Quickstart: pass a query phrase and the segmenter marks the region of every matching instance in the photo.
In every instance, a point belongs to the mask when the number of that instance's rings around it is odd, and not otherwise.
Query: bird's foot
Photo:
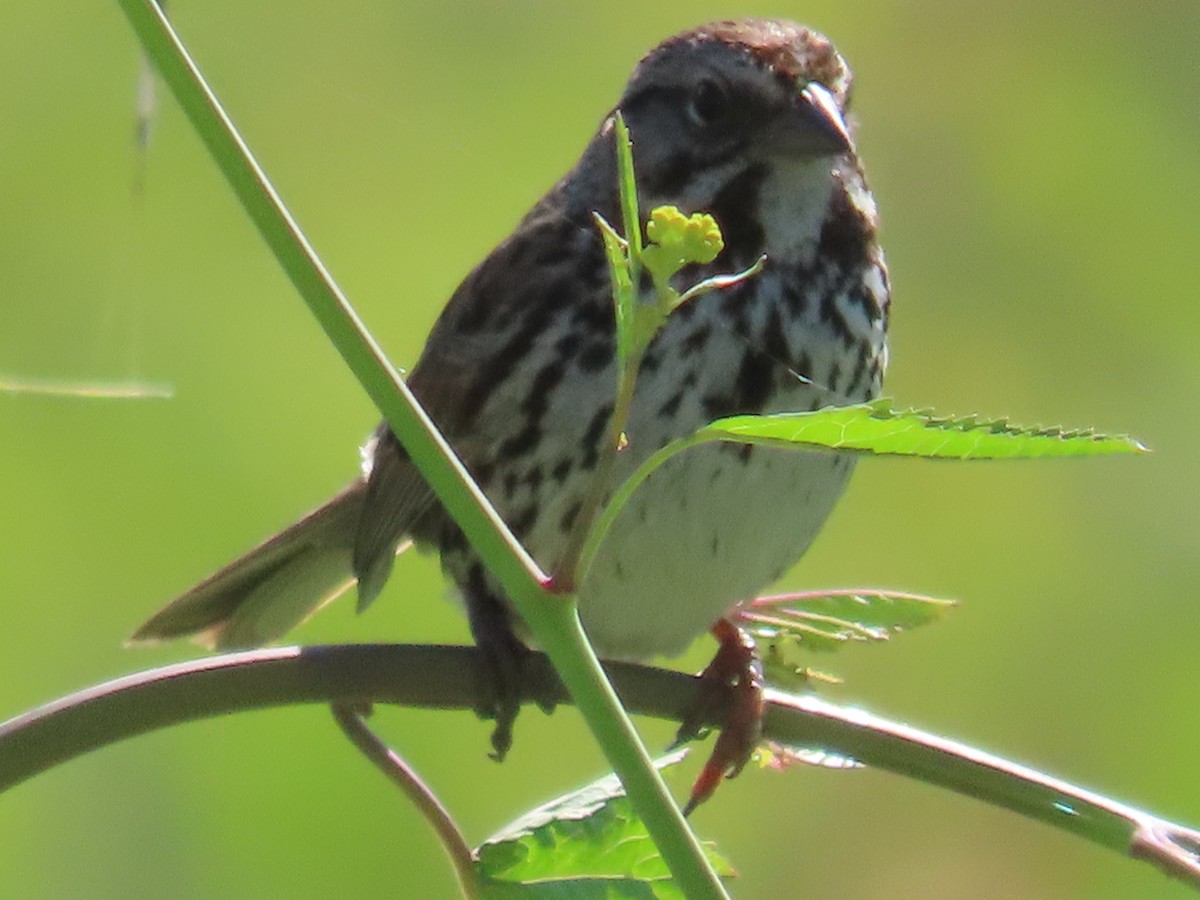
[[[480,664],[477,668],[479,686],[475,708],[478,717],[496,722],[491,737],[491,759],[503,761],[512,744],[513,725],[520,710],[524,686],[523,669],[532,652],[514,635],[503,606],[488,596],[477,602],[468,595],[468,611],[472,634],[480,654]]]
[[[675,742],[677,746],[701,736],[708,722],[723,719],[722,727],[711,754],[694,785],[684,811],[686,816],[712,795],[724,779],[736,777],[750,759],[761,737],[764,706],[762,665],[753,640],[729,620],[721,618],[710,631],[720,644],[712,661],[699,676],[702,683],[699,701],[680,727]]]

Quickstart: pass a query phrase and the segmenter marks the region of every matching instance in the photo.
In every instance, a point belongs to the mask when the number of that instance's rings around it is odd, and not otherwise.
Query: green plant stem
[[[621,779],[634,809],[642,820],[685,896],[691,898],[728,898],[718,876],[703,852],[698,839],[687,823],[638,736],[619,699],[587,640],[578,617],[576,604],[550,605],[548,613],[556,619],[556,652],[545,649],[557,673],[582,712],[585,702],[594,714],[587,716],[588,724],[607,760]]]
[[[630,798],[683,891],[690,897],[725,898],[720,882],[625,715],[579,625],[573,598],[547,597],[548,579],[507,528],[369,334],[297,225],[154,0],[118,0],[137,35],[258,230],[340,354],[381,411],[438,498],[499,582],[538,642],[560,670],[564,682],[627,790]]]
[[[629,416],[640,366],[653,332],[642,323],[652,309],[640,303],[642,260],[642,230],[630,134],[619,109],[614,116],[616,161],[623,234],[619,238],[597,212],[596,219],[601,231],[623,242],[623,254],[610,245],[606,247],[617,323],[615,336],[618,377],[613,409],[603,444],[563,552],[555,565],[551,580],[553,590],[572,593],[583,580],[584,570],[581,566],[581,552],[592,536],[597,515],[610,489],[615,461]]]
[[[342,645],[325,647],[279,648],[223,655],[138,673],[69,695],[0,724],[0,792],[55,766],[121,739],[222,714],[300,703],[394,703],[427,708],[471,710],[478,699],[474,668],[477,652],[473,648],[389,645]],[[1200,888],[1200,832],[993,755],[857,709],[845,709],[811,696],[795,697],[768,690],[763,738],[792,746],[815,747],[970,796],[1038,820],[1112,850],[1151,862],[1172,876]],[[694,708],[700,685],[695,676],[644,666],[610,662],[608,669],[627,706],[636,713],[680,722]],[[550,665],[536,654],[526,668],[526,695],[542,703],[569,700]]]
[[[503,523],[365,327],[302,232],[157,5],[151,0],[118,0],[140,40],[250,218],[334,346],[384,416],[440,500],[504,583],[544,581],[546,577]]]
[[[555,568],[551,581],[557,591],[575,591],[586,575],[587,564],[582,563],[585,548],[597,544],[604,534],[597,536],[598,515],[610,488],[617,455],[632,403],[637,377],[645,347],[638,346],[633,348],[619,381],[613,409],[604,444],[599,455],[565,549]],[[631,492],[621,491],[622,505]]]
[[[581,580],[585,578],[599,548],[620,513],[632,495],[656,469],[672,457],[692,447],[715,440],[700,431],[688,437],[674,440],[660,448],[644,460],[633,473],[620,484],[593,524],[580,551],[577,569]]]

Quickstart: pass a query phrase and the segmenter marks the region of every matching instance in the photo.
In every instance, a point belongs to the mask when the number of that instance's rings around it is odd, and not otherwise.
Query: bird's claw
[[[749,761],[761,737],[764,702],[762,666],[753,640],[729,621],[722,619],[713,627],[712,632],[720,643],[716,656],[701,674],[701,694],[696,706],[681,725],[676,737],[676,746],[701,736],[709,722],[723,718],[722,727],[711,754],[692,788],[690,797],[683,811],[686,816],[712,795],[723,780],[737,776]]]

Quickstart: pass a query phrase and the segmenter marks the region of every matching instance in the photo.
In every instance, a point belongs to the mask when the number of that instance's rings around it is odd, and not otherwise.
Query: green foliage
[[[618,110],[615,115],[615,133],[619,192],[626,245],[629,249],[628,260],[632,284],[640,284],[640,270],[642,254],[642,237],[639,206],[633,157],[633,146],[630,134],[622,113]]]
[[[936,621],[957,604],[953,601],[912,594],[869,589],[805,593],[759,598],[753,601],[740,613],[739,622],[756,636],[770,641],[791,636],[817,650],[835,650],[851,642],[876,642],[888,640],[891,635]]]
[[[880,456],[896,456],[948,460],[1028,459],[1096,456],[1147,452],[1145,446],[1131,437],[1096,433],[1091,430],[1036,426],[1023,428],[1001,420],[982,419],[977,416],[939,416],[928,410],[894,410],[887,399],[868,403],[826,407],[818,411],[729,417],[710,423],[689,436],[667,444],[644,461],[616,490],[598,519],[583,553],[584,568],[590,561],[619,512],[638,487],[670,458],[695,446],[718,441],[796,450],[829,450]]]
[[[510,896],[683,898],[641,820],[636,816],[616,776],[607,776],[581,789],[551,801],[516,820],[483,843],[477,850],[480,872],[496,887],[515,883],[527,890],[538,888],[539,892]],[[708,845],[704,852],[722,878],[734,875],[732,867]],[[686,754],[678,751],[655,762],[659,768],[677,764]]]
[[[800,593],[757,598],[739,611],[738,624],[756,640],[762,653],[765,673],[770,682],[791,689],[810,687],[814,681],[837,681],[831,676],[815,673],[801,663],[801,651],[833,651],[852,644],[885,642],[895,635],[938,620],[957,604],[953,601],[906,593],[867,589]]]
[[[770,416],[741,416],[712,424],[654,461],[656,465],[673,453],[713,439],[800,449],[823,449],[936,458],[1000,458],[1096,455],[1143,450],[1134,440],[1052,428],[1023,428],[971,418],[940,418],[927,412],[896,412],[882,403],[863,407],[823,410],[819,413]],[[751,275],[755,270],[705,281],[679,295],[660,286],[671,278],[674,261],[685,265],[689,255],[667,252],[673,241],[670,226],[647,228],[651,244],[643,252],[627,138],[617,148],[623,153],[622,200],[628,244],[610,227],[604,235],[609,258],[625,257],[623,270],[613,269],[613,285],[624,300],[618,300],[618,341],[623,368],[651,338],[668,311],[704,290],[727,287]],[[935,618],[940,612],[887,599],[897,595],[859,592],[850,596],[826,595],[782,611],[782,607],[774,609],[775,618],[787,618],[791,632],[771,624],[775,639],[790,633],[796,646],[813,647],[825,640],[829,648],[857,641],[874,641]],[[672,889],[666,881],[645,876],[639,866],[648,865],[636,848],[645,837],[630,828],[629,802],[601,803],[596,814],[610,817],[617,838],[610,850],[597,850],[591,844],[579,857],[588,860],[585,869],[619,860],[627,865],[631,860],[643,880],[602,875],[569,880],[574,894],[554,893],[544,895],[609,896],[645,896]],[[649,305],[642,329],[636,321],[641,305],[637,303],[638,269],[648,254],[665,275],[654,276],[656,285],[667,299],[663,306]],[[577,850],[577,833],[568,834],[563,819],[529,828],[527,837],[546,842],[568,858]],[[269,211],[244,197],[257,183],[257,174],[249,171],[230,174],[255,220],[262,224]],[[374,379],[377,398],[403,386],[390,377]],[[526,847],[506,871],[510,875],[539,854]],[[558,889],[552,880],[519,889],[537,893]],[[220,130],[198,126],[198,131],[212,146]],[[276,240],[271,245],[282,258],[296,256]],[[519,577],[525,567],[519,560],[507,568]],[[300,289],[308,295],[317,289],[309,279]],[[414,452],[414,460],[430,460],[432,452]],[[484,553],[492,565],[504,553]],[[689,220],[666,213],[672,222]],[[624,123],[618,120],[618,133],[624,133]],[[347,352],[345,340],[335,341]],[[493,550],[504,542],[492,540]],[[636,475],[628,490],[640,482]],[[1106,96],[1104,109],[1112,107]],[[322,318],[329,328],[330,316]]]
[[[780,447],[850,450],[871,454],[959,460],[1024,459],[1140,453],[1147,450],[1140,442],[1127,436],[1101,434],[1089,429],[1067,429],[1061,426],[1016,426],[1003,419],[986,419],[975,415],[959,416],[938,415],[930,410],[895,410],[886,399],[869,403],[825,408],[818,411],[761,416],[738,416],[715,421],[697,433],[705,440],[720,440]]]
[[[671,205],[653,209],[645,231],[650,242],[644,249],[633,161],[633,145],[623,117],[618,110],[614,122],[619,186],[624,237],[598,212],[593,213],[604,242],[615,308],[619,412],[622,394],[632,392],[642,354],[674,308],[708,291],[730,287],[759,272],[763,259],[744,272],[704,279],[681,294],[671,284],[671,279],[687,265],[712,263],[725,245],[716,221],[706,213],[686,215]],[[643,266],[650,273],[656,290],[648,299],[640,295],[641,273]]]
[[[631,272],[627,263],[627,244],[604,218],[597,215],[596,220],[604,242],[613,296],[616,326],[616,351],[618,371],[627,369],[632,354],[633,338],[636,327],[636,305]]]

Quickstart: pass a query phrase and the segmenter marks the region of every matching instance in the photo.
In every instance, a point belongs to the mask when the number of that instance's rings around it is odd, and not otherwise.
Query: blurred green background
[[[1156,450],[1149,458],[988,466],[867,461],[817,546],[784,582],[791,587],[878,585],[959,597],[965,604],[941,626],[815,662],[850,679],[830,696],[957,737],[1187,821],[1200,824],[1200,605],[1200,529],[1197,205],[1200,194],[1200,5],[1193,3],[716,3],[207,3],[174,4],[180,31],[319,250],[395,361],[411,364],[440,306],[462,276],[573,161],[640,54],[664,36],[708,18],[749,12],[797,18],[830,33],[857,71],[860,144],[882,211],[895,292],[891,394],[906,403],[1135,432]],[[172,101],[164,93],[148,155],[133,146],[137,46],[115,4],[5,4],[0,11],[0,374],[11,376],[169,383],[174,399],[101,401],[0,394],[0,717],[103,679],[196,654],[190,645],[125,651],[122,639],[160,603],[324,498],[349,478],[375,414],[265,250]],[[27,898],[451,897],[450,869],[416,815],[345,742],[320,708],[297,708],[203,723],[130,741],[46,774],[0,798],[0,895]],[[735,892],[744,898],[1170,898],[1190,895],[1154,871],[1030,821],[890,775],[804,771],[745,774],[694,817],[743,870]],[[475,842],[523,810],[597,775],[603,766],[573,710],[523,715],[511,759],[499,767],[485,757],[487,727],[469,716],[381,710],[375,723],[429,779]],[[340,603],[304,627],[299,641],[464,641],[467,633],[431,559],[405,556],[385,597],[362,619]],[[702,641],[680,666],[699,667],[711,648]],[[651,743],[664,745],[668,729],[647,725]]]

